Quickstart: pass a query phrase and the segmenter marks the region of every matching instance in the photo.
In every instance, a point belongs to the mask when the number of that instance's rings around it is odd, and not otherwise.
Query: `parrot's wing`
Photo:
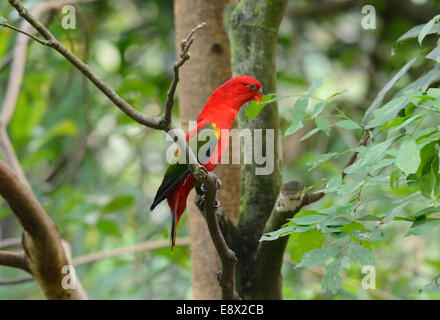
[[[216,148],[220,137],[220,132],[216,127],[214,123],[208,123],[201,128],[196,135],[190,138],[189,142],[190,146],[195,144],[197,147],[197,158],[200,164],[206,164]],[[190,173],[188,165],[184,163],[174,163],[169,165],[165,173],[164,178],[157,192],[152,205],[151,204],[150,210],[152,210],[162,201],[166,198],[168,194],[174,190]],[[195,183],[198,192],[199,194],[199,183]],[[176,158],[178,157],[178,153],[176,151]]]
[[[150,210],[153,210],[159,203],[165,199],[167,195],[175,189],[190,173],[189,167],[185,164],[174,163],[176,164],[170,164],[167,169],[163,180],[157,192],[152,205],[151,204]]]

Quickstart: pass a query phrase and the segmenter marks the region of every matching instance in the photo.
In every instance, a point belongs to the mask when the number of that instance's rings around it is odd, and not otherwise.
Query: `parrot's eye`
[[[251,90],[255,90],[256,89],[256,85],[254,84],[248,84],[247,87]]]

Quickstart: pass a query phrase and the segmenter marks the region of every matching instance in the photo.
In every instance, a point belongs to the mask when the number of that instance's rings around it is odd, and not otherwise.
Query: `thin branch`
[[[21,277],[19,278],[10,279],[2,280],[0,278],[0,286],[3,286],[20,284],[32,281],[35,279],[32,277]]]
[[[202,23],[191,30],[186,39],[181,40],[181,52],[180,57],[181,59],[174,64],[174,78],[170,88],[167,93],[166,108],[164,116],[164,122],[167,126],[171,122],[173,105],[174,105],[174,99],[175,93],[179,79],[179,70],[182,65],[190,58],[189,49],[194,39],[193,37],[196,32],[201,29],[205,27],[206,23]]]
[[[357,160],[358,152],[353,152],[342,170],[341,177],[343,180],[346,175],[347,174],[343,171]],[[371,135],[371,133],[367,128],[364,134],[360,140],[358,144],[358,146],[365,146],[369,139]]]
[[[157,241],[150,241],[142,243],[137,244],[129,247],[110,250],[108,251],[98,252],[81,256],[74,258],[71,265],[78,266],[83,265],[100,261],[106,259],[118,257],[122,255],[131,254],[142,252],[151,251],[163,248],[169,247],[169,240],[159,240]],[[23,277],[21,278],[0,280],[0,285],[12,285],[19,284],[30,281],[34,281],[34,277]],[[190,237],[185,237],[181,238],[176,238],[176,246],[188,246],[190,243]],[[11,238],[10,242],[15,244],[17,238]]]
[[[23,34],[29,37],[43,45],[48,45],[47,41],[39,39],[39,38],[25,31],[19,29],[7,23],[0,22],[0,26],[2,26],[13,30]]]
[[[58,41],[47,28],[26,9],[19,0],[9,0],[9,3],[17,10],[18,14],[37,30],[44,39],[47,40],[46,45],[53,48],[62,55],[83,74],[122,111],[135,121],[147,127],[168,132],[174,128],[171,119],[171,113],[174,102],[174,98],[170,96],[175,93],[176,86],[179,79],[178,74],[179,68],[190,58],[189,51],[190,47],[194,40],[194,36],[197,31],[203,28],[206,24],[202,23],[193,29],[181,45],[182,49],[181,58],[174,66],[174,79],[170,89],[170,94],[167,99],[166,110],[164,116],[155,117],[149,116],[139,112],[102,81],[90,68],[90,67],[81,60]],[[178,139],[178,143],[181,150],[185,150],[185,154],[189,157],[189,167],[196,180],[203,182],[207,175],[206,169],[198,163],[192,151],[185,141]]]
[[[26,262],[25,256],[24,252],[16,252],[4,251],[0,250],[0,265],[21,269],[27,272],[30,272],[28,264]]]
[[[151,251],[167,247],[169,247],[169,240],[159,240],[157,241],[151,241],[142,243],[132,246],[124,248],[115,249],[107,251],[90,254],[74,258],[72,262],[74,266],[82,265],[98,261],[105,259],[116,257],[127,254],[132,254],[140,252]],[[177,246],[188,246],[191,240],[187,237],[183,238],[177,238],[176,243]]]
[[[173,99],[171,99],[170,105],[167,105],[165,116],[157,117],[153,117],[142,113],[137,110],[122,98],[99,78],[90,68],[87,64],[86,64],[59,42],[47,28],[39,21],[24,7],[20,1],[16,0],[9,0],[9,2],[17,11],[19,15],[35,28],[46,41],[44,44],[54,49],[62,55],[84,75],[122,111],[135,121],[145,126],[155,129],[168,131],[174,127],[171,124],[171,111],[173,103]],[[176,63],[175,72],[189,59],[188,51],[193,41],[193,36],[196,31],[202,28],[205,25],[203,24],[193,29],[188,37],[189,40],[185,46],[183,52],[183,56],[180,61]],[[172,85],[170,92],[174,94],[175,89]],[[177,86],[178,75],[175,75],[175,81]]]
[[[9,249],[7,248],[17,247],[21,246],[21,239],[19,238],[8,238],[6,239],[0,240],[0,250]]]

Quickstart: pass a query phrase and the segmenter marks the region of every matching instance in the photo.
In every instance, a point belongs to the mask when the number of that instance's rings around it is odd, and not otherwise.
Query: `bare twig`
[[[82,61],[55,38],[52,33],[25,8],[19,0],[9,0],[9,3],[17,10],[18,14],[22,17],[34,27],[47,42],[42,43],[54,49],[62,55],[82,73],[102,92],[122,111],[135,121],[150,128],[168,131],[172,128],[171,121],[171,112],[173,101],[167,106],[165,116],[157,117],[153,117],[142,113],[138,111],[122,98],[99,78],[90,68],[89,66]],[[174,71],[178,70],[189,58],[187,53],[193,41],[193,36],[195,32],[203,27],[203,24],[194,29],[190,34],[187,43],[182,51],[183,55],[180,61],[176,63]],[[175,75],[175,82],[177,86],[178,75]],[[175,89],[172,84],[171,93],[174,93]]]
[[[188,35],[187,38],[182,40],[181,45],[181,52],[180,57],[181,59],[174,64],[174,78],[170,88],[167,93],[166,108],[163,120],[165,124],[169,124],[171,121],[173,105],[174,105],[174,99],[175,93],[179,79],[179,70],[182,65],[190,58],[189,49],[194,40],[193,35],[199,30],[205,27],[206,23],[201,23],[193,29],[191,31]]]
[[[1,22],[0,21],[0,26],[2,26],[13,30],[23,34],[29,37],[43,45],[48,45],[47,41],[39,39],[39,38],[23,30],[21,30],[7,23]]]
[[[16,252],[4,251],[0,250],[0,265],[12,267],[24,270],[25,271],[30,272],[28,265],[25,258],[24,252]]]
[[[10,238],[6,239],[0,240],[0,250],[9,249],[7,248],[17,247],[21,246],[21,239],[19,238]]]
[[[357,160],[358,152],[353,152],[342,170],[341,177],[343,180],[346,175],[347,174],[343,171]],[[358,144],[358,146],[365,146],[369,139],[371,135],[370,131],[367,128],[364,134],[360,140]]]
[[[72,262],[74,266],[82,265],[98,261],[105,259],[116,257],[127,254],[132,254],[140,252],[151,251],[167,247],[169,247],[169,240],[159,240],[157,241],[150,241],[138,244],[133,246],[101,252],[95,253],[74,258]],[[176,243],[177,246],[187,246],[190,242],[190,238],[184,237],[186,238],[177,238]]]
[[[0,286],[14,285],[29,282],[34,280],[34,278],[32,277],[22,277],[18,278],[2,280],[0,278]]]
[[[72,265],[79,266],[100,261],[106,259],[118,257],[122,255],[131,254],[142,252],[151,251],[163,248],[169,247],[169,240],[159,240],[157,241],[151,241],[140,243],[130,247],[114,249],[112,250],[94,253],[81,256],[72,259]],[[12,279],[0,280],[0,285],[12,285],[19,284],[30,281],[35,279],[32,277],[22,277],[20,278]],[[176,246],[187,246],[190,244],[190,240],[188,237],[176,238]],[[11,238],[11,244],[16,244],[16,238]]]

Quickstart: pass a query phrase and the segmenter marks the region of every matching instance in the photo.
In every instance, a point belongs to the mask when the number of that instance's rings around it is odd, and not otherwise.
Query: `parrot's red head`
[[[249,76],[241,75],[235,77],[224,83],[224,87],[233,95],[240,98],[243,102],[242,104],[251,100],[256,100],[259,104],[262,99],[262,88],[260,82],[254,78]]]
[[[259,103],[262,99],[262,88],[260,82],[254,78],[249,76],[241,75],[233,78],[227,81],[219,87],[212,93],[197,120],[200,123],[214,122],[220,128],[230,128],[241,107],[248,101],[255,100]]]

